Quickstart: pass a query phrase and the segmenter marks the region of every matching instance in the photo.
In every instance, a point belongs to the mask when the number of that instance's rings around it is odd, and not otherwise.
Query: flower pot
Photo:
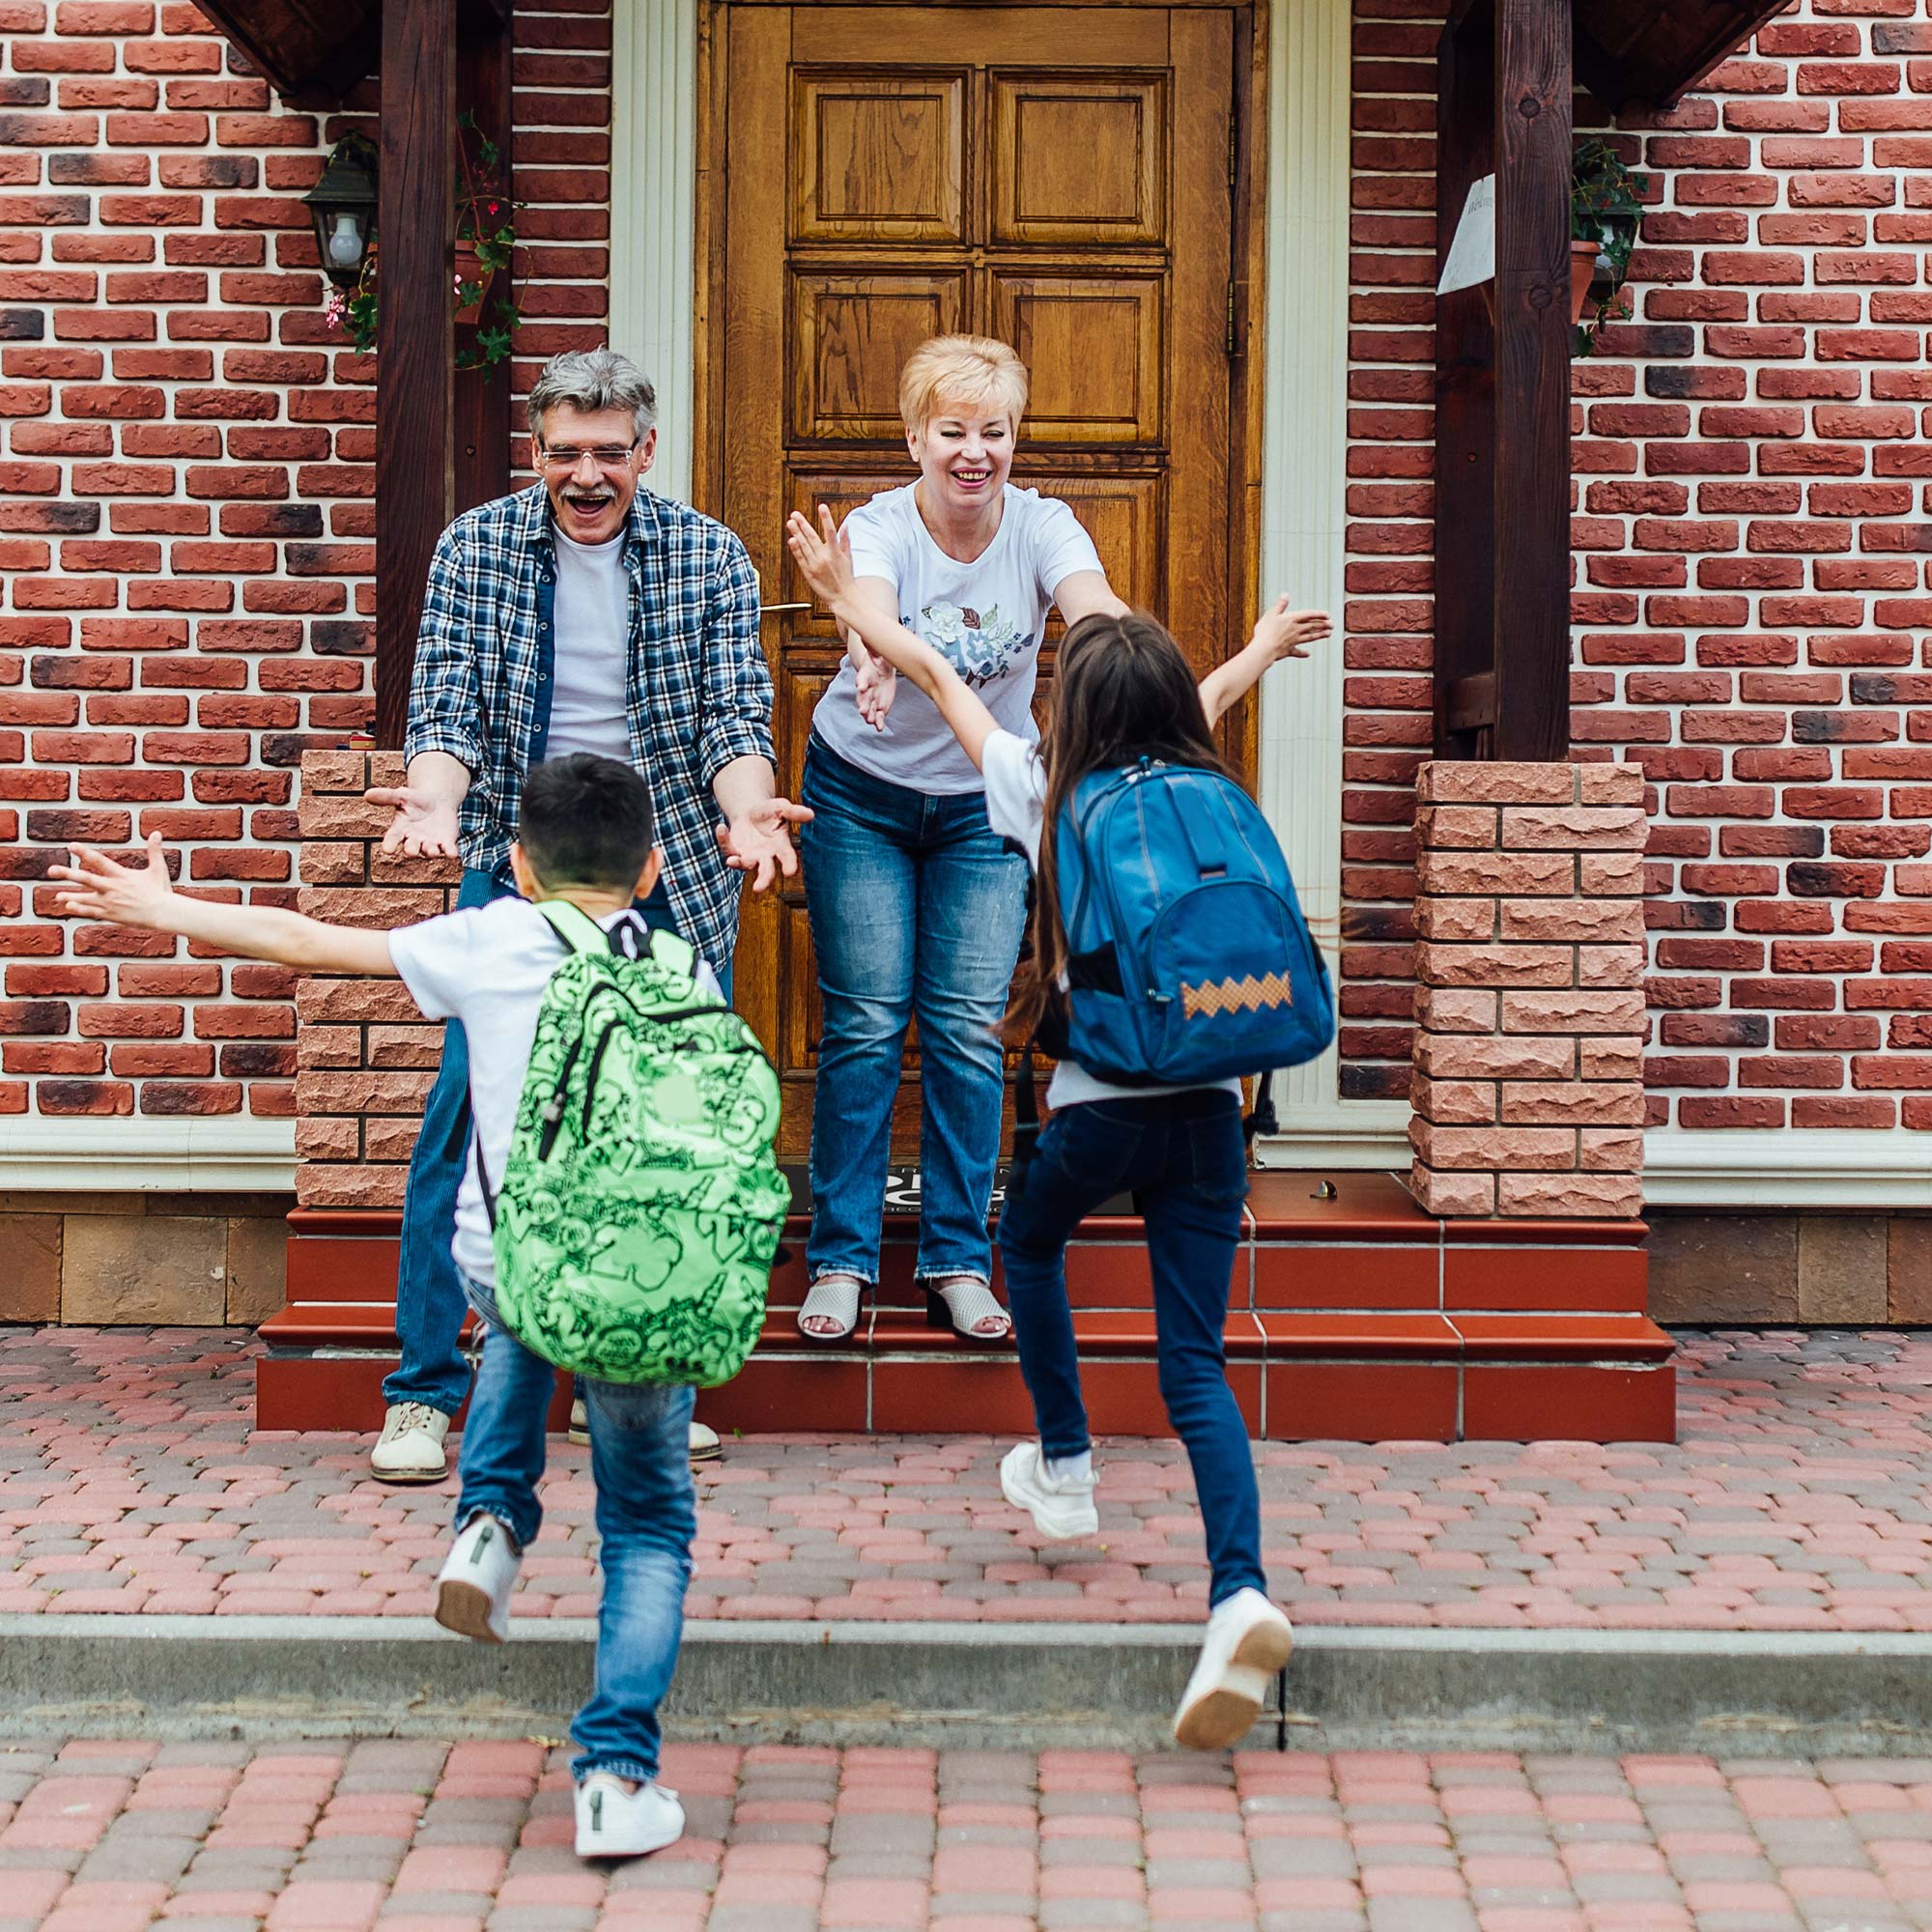
[[[1573,239],[1571,242],[1570,275],[1573,324],[1579,323],[1588,299],[1588,293],[1602,250],[1601,242]]]
[[[454,248],[452,287],[457,304],[454,319],[457,324],[473,326],[481,321],[484,303],[496,270],[482,266],[474,240],[458,239]],[[461,290],[466,284],[474,286],[477,292],[473,300],[466,304],[461,299]]]

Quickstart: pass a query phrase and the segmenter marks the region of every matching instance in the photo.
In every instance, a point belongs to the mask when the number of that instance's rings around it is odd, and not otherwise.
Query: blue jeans
[[[690,1387],[618,1385],[584,1378],[603,1582],[592,1695],[572,1723],[571,1737],[581,1749],[572,1769],[578,1782],[598,1770],[643,1782],[657,1774],[662,1737],[657,1709],[669,1689],[678,1655],[696,1520],[688,1450],[694,1393]],[[493,1294],[482,1284],[467,1282],[468,1295],[487,1326],[482,1358],[461,1444],[458,1529],[480,1512],[503,1521],[522,1548],[533,1543],[542,1520],[536,1486],[545,1465],[545,1421],[556,1372],[498,1325]]]
[[[446,1021],[442,1060],[425,1110],[407,1179],[397,1282],[395,1327],[401,1346],[401,1361],[382,1384],[385,1406],[416,1401],[454,1416],[469,1390],[469,1377],[458,1346],[466,1310],[462,1281],[451,1252],[457,1197],[468,1151],[470,1126],[468,1040],[461,1021]],[[515,891],[507,876],[467,867],[457,898],[458,908],[479,906]],[[652,926],[672,927],[668,901],[661,881],[640,907]],[[731,990],[730,962],[712,962],[727,1000]]]
[[[1262,1563],[1258,1490],[1247,1428],[1225,1377],[1224,1325],[1248,1181],[1238,1102],[1232,1094],[1205,1090],[1141,1100],[1090,1102],[1063,1108],[1049,1120],[1018,1190],[1009,1189],[998,1232],[1015,1342],[1046,1457],[1066,1458],[1090,1448],[1065,1277],[1065,1245],[1083,1217],[1112,1196],[1131,1189],[1144,1219],[1152,1277],[1159,1388],[1171,1422],[1189,1457],[1205,1528],[1210,1571],[1210,1607],[1245,1586],[1266,1591]]]
[[[837,1270],[877,1282],[891,1127],[909,1019],[917,1018],[922,1066],[921,1218],[916,1272],[921,1278],[956,1274],[991,1278],[986,1218],[999,1149],[1004,1074],[999,1029],[1024,925],[1025,865],[988,826],[983,793],[936,797],[878,780],[838,756],[814,737],[808,752],[800,799],[816,813],[809,832],[805,885],[822,1005],[810,1151],[812,1220],[807,1254],[810,1277]]]

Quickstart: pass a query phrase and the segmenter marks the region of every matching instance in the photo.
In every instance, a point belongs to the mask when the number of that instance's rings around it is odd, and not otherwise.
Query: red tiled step
[[[1444,1223],[1423,1213],[1392,1176],[1258,1174],[1230,1293],[1229,1377],[1253,1432],[1283,1439],[1523,1439],[1547,1433],[1584,1440],[1670,1439],[1675,1435],[1672,1340],[1646,1319],[1643,1227],[1585,1222]],[[972,1348],[925,1322],[908,1216],[888,1218],[881,1280],[853,1337],[832,1348],[800,1335],[794,1316],[805,1292],[805,1217],[787,1222],[786,1258],[773,1274],[770,1318],[757,1354],[730,1386],[702,1394],[698,1413],[724,1428],[1022,1432],[1031,1415],[1010,1347]],[[398,1216],[307,1211],[291,1215],[290,1306],[264,1325],[257,1406],[265,1428],[369,1428],[380,1420],[379,1379],[396,1358],[392,1322]],[[1094,1427],[1107,1434],[1167,1435],[1157,1385],[1151,1281],[1138,1219],[1113,1214],[1088,1220],[1068,1254],[1068,1293]]]

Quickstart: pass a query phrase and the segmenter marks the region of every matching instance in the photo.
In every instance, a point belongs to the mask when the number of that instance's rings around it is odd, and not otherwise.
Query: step
[[[1286,1711],[1265,1711],[1246,1741],[1249,1749],[1634,1753],[1738,1760],[1932,1755],[1932,1636],[1899,1634],[1463,1630],[1302,1625],[1285,1681]],[[12,1737],[128,1737],[132,1710],[145,1736],[164,1738],[494,1737],[560,1734],[584,1693],[595,1629],[576,1619],[518,1621],[509,1644],[479,1649],[416,1617],[127,1616],[84,1613],[0,1616],[0,1684]],[[1200,1623],[1034,1622],[952,1624],[949,1622],[689,1621],[665,1717],[679,1742],[1163,1750],[1174,1702],[1199,1649]],[[1867,1923],[1833,1912],[1818,1923]],[[1577,1823],[1578,1839],[1605,1829]]]
[[[1423,1212],[1392,1175],[1281,1172],[1255,1175],[1231,1288],[1227,1342],[1231,1383],[1255,1436],[1288,1440],[1488,1439],[1674,1440],[1673,1342],[1647,1318],[1643,1224],[1548,1221],[1445,1222]],[[887,1218],[880,1284],[852,1338],[832,1346],[801,1336],[794,1318],[805,1292],[806,1215],[789,1218],[761,1346],[732,1384],[699,1394],[698,1414],[720,1429],[1025,1433],[1032,1412],[1010,1346],[972,1347],[927,1325],[912,1273],[918,1218],[899,1189]],[[380,1381],[396,1361],[393,1305],[400,1217],[394,1213],[300,1209],[290,1216],[289,1306],[261,1329],[269,1350],[257,1367],[258,1420],[264,1428],[366,1430],[381,1424]],[[1095,1432],[1127,1436],[1170,1435],[1157,1385],[1151,1277],[1139,1220],[1124,1200],[1085,1221],[1068,1251],[1067,1277],[1084,1384]]]

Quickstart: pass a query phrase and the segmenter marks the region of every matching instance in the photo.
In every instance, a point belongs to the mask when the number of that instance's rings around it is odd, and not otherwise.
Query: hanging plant
[[[1595,243],[1598,250],[1583,307],[1594,306],[1594,314],[1577,323],[1576,352],[1580,357],[1593,355],[1597,331],[1618,305],[1624,290],[1630,260],[1638,236],[1649,177],[1631,169],[1614,148],[1599,137],[1580,142],[1573,156],[1571,213],[1572,243]]]
[[[515,302],[499,293],[493,304],[486,299],[499,271],[509,270],[516,242],[515,204],[495,185],[502,160],[499,146],[479,130],[473,113],[467,110],[458,115],[458,165],[454,184],[455,236],[451,281],[456,322],[475,328],[473,340],[460,341],[454,357],[457,369],[490,368],[509,359],[522,316]],[[380,234],[368,245],[359,278],[352,289],[331,289],[325,310],[327,320],[349,336],[358,354],[373,354],[378,339]]]

